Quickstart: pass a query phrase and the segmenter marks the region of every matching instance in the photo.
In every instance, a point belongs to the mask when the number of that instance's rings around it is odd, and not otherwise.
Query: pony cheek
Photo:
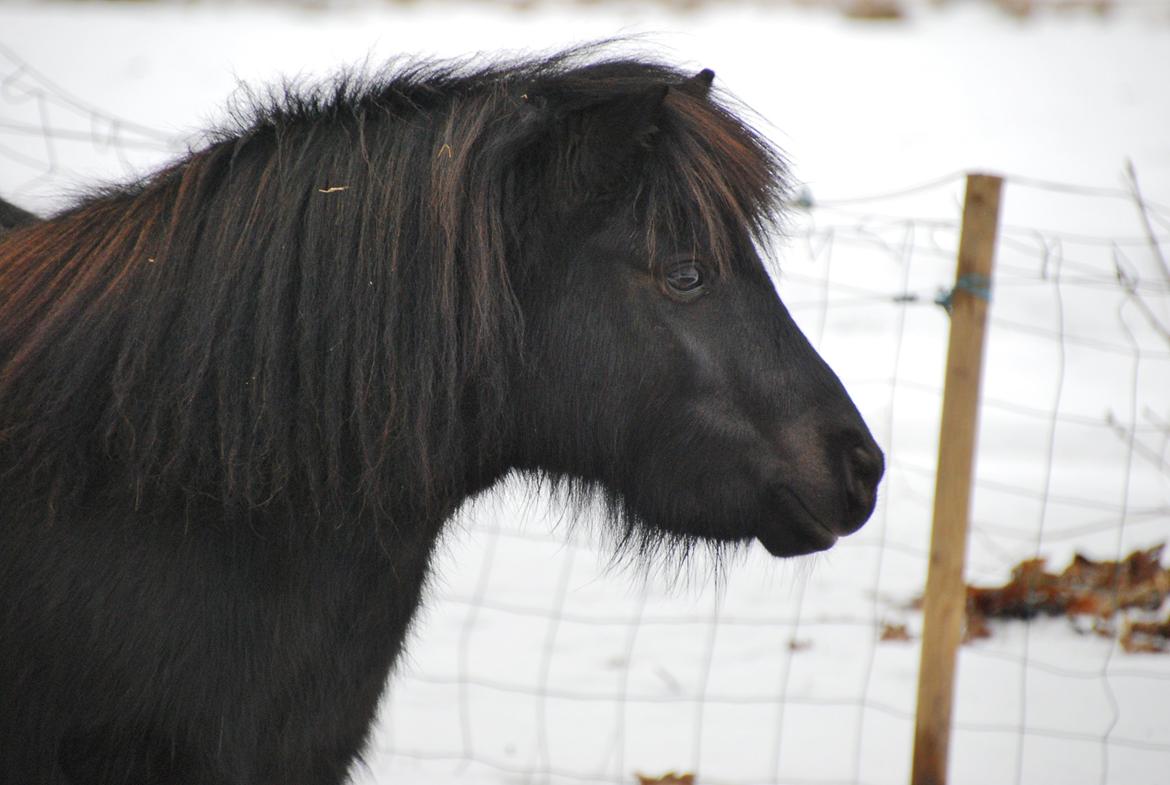
[[[655,414],[642,417],[629,446],[629,461],[610,479],[641,524],[662,536],[709,540],[719,542],[746,541],[755,536],[762,517],[772,514],[763,492],[765,487],[759,468],[746,458],[752,453],[750,434],[744,434],[741,423],[728,417],[721,406],[674,398],[662,401]]]

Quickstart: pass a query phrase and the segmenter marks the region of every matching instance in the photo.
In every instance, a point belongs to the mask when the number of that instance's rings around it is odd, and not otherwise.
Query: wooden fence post
[[[983,358],[985,327],[997,233],[1002,177],[970,173],[967,183],[955,286],[950,299],[951,322],[941,422],[929,567],[925,595],[912,776],[912,785],[945,785],[957,654],[962,632],[966,600],[964,573]]]

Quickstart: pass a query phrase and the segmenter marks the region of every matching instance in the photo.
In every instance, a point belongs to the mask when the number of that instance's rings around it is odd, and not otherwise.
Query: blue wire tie
[[[974,296],[987,302],[991,302],[991,282],[989,276],[973,273],[960,276],[951,290],[940,290],[935,299],[935,303],[943,308],[949,315],[953,310],[953,298],[955,291],[960,290],[966,291]]]

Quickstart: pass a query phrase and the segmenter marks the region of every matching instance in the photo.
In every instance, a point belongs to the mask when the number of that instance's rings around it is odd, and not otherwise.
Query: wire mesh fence
[[[780,564],[754,549],[721,566],[697,557],[681,570],[615,563],[612,547],[587,510],[573,513],[518,480],[463,509],[446,538],[413,640],[392,682],[368,756],[367,781],[515,781],[537,783],[627,783],[639,772],[694,771],[700,783],[896,783],[909,779],[920,620],[914,602],[924,586],[946,336],[963,176],[958,172],[912,189],[855,199],[797,198],[776,249],[778,287],[789,309],[850,390],[888,456],[888,472],[875,516],[866,528],[823,556]],[[1057,570],[1077,553],[1114,561],[1170,538],[1170,207],[1145,197],[1132,171],[1118,187],[1093,189],[1008,176],[993,297],[968,565],[970,583],[1002,584],[1022,560],[1044,558]],[[993,623],[990,636],[962,647],[951,758],[955,782],[1157,784],[1170,768],[1170,655],[1126,653],[1118,643],[1119,617],[1102,633],[1081,617]],[[133,176],[184,150],[184,140],[110,115],[63,90],[0,45],[0,193],[42,211],[95,174]]]
[[[470,512],[471,531],[450,556],[414,655],[395,685],[380,746],[389,755],[468,762],[541,781],[627,782],[635,771],[692,770],[710,782],[902,782],[908,778],[917,651],[899,632],[917,636],[919,619],[912,605],[924,582],[948,316],[940,305],[951,285],[962,175],[955,174],[920,190],[858,200],[812,203],[794,216],[780,250],[779,288],[788,305],[852,392],[887,452],[890,470],[876,516],[862,532],[811,564],[776,566],[750,553],[729,572],[722,593],[692,584],[680,591],[652,577],[627,588],[628,577],[597,569],[609,556],[588,533],[545,534],[556,510],[527,511],[516,503]],[[994,297],[969,562],[971,584],[1002,584],[1021,560],[1046,557],[1056,570],[1079,551],[1096,560],[1119,560],[1170,535],[1166,461],[1170,347],[1164,329],[1170,295],[1161,260],[1170,213],[1128,188],[1083,189],[1010,177]],[[1090,634],[1086,620],[1060,618],[994,624],[991,637],[962,648],[952,757],[956,781],[1156,783],[1170,760],[1170,731],[1163,719],[1170,692],[1170,664],[1164,656],[1125,654],[1115,638]],[[446,743],[438,728],[459,721]],[[418,721],[436,710],[435,727]]]

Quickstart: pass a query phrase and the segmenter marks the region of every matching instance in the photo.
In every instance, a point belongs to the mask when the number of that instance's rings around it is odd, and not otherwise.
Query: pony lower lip
[[[820,521],[818,517],[811,512],[799,496],[786,487],[781,486],[775,494],[788,502],[782,504],[783,512],[775,526],[757,535],[757,537],[768,551],[775,556],[791,556],[802,555],[828,549],[837,541],[838,535]]]
[[[770,554],[777,557],[788,557],[801,556],[826,550],[836,542],[837,537],[818,525],[818,529],[810,534],[809,530],[803,527],[796,531],[762,532],[756,537]]]

